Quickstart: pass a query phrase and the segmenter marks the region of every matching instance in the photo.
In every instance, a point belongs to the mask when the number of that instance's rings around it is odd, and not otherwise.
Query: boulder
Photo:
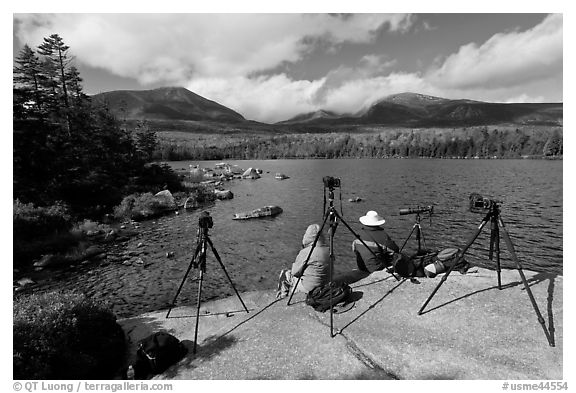
[[[30,278],[26,277],[18,280],[17,283],[19,286],[24,287],[26,286],[35,284],[35,282]]]
[[[49,255],[43,255],[38,261],[34,263],[33,267],[41,267],[43,268],[59,264],[63,261],[59,258],[56,256],[52,254],[47,254]]]
[[[105,252],[105,250],[100,247],[96,245],[91,245],[93,246],[90,246],[85,250],[83,254],[83,258],[84,260],[89,259]]]
[[[176,207],[176,203],[174,198],[173,196],[169,190],[164,190],[155,194],[155,198],[159,201],[160,205],[160,207],[169,209],[174,208]]]
[[[230,191],[232,190],[214,190],[215,195],[217,199],[221,200],[232,199],[233,197],[233,193]]]

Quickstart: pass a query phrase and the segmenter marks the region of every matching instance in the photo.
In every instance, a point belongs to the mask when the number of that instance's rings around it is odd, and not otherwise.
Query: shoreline
[[[196,309],[192,306],[175,308],[168,319],[163,311],[152,312],[119,321],[134,347],[139,339],[154,331],[167,330],[185,343],[190,352],[184,359],[154,379],[418,379],[562,379],[563,325],[563,277],[525,271],[528,282],[556,346],[550,347],[516,272],[502,271],[504,288],[500,292],[496,286],[496,273],[480,268],[476,274],[451,276],[421,316],[417,315],[418,308],[441,278],[423,280],[417,284],[404,280],[397,282],[384,272],[376,272],[351,284],[356,300],[351,310],[333,317],[337,335],[329,337],[329,313],[318,313],[304,303],[302,294],[296,295],[292,306],[286,306],[287,299],[276,300],[272,290],[240,293],[251,313],[244,313],[235,296],[202,303],[197,354],[192,353]]]

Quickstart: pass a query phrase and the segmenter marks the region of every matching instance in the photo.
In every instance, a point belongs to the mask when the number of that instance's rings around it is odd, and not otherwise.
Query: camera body
[[[198,224],[200,228],[205,229],[212,228],[213,226],[213,222],[212,218],[209,214],[208,212],[204,212],[200,215],[199,219]]]
[[[342,179],[329,176],[324,176],[323,179],[324,187],[329,188],[329,189],[340,188],[341,186],[341,180]]]
[[[469,209],[471,213],[485,214],[489,212],[497,206],[498,201],[487,198],[477,193],[472,193],[469,197]]]

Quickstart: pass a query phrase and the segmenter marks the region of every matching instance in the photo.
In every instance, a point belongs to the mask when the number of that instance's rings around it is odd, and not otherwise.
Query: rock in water
[[[32,279],[25,277],[27,278],[23,278],[17,281],[18,285],[22,287],[29,285],[35,284],[35,283]]]
[[[232,199],[233,197],[233,193],[229,190],[215,190],[214,192],[217,199],[221,200]]]
[[[175,208],[176,204],[175,200],[173,196],[169,190],[165,190],[158,192],[155,196],[155,197],[160,203],[161,207],[166,208]]]
[[[42,256],[40,260],[34,263],[33,267],[42,267],[42,268],[57,264],[60,262],[56,256],[52,254],[50,254]]]

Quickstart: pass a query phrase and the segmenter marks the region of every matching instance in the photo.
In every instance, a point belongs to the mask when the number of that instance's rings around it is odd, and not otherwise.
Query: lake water
[[[375,210],[385,217],[388,234],[401,246],[413,227],[415,215],[399,215],[400,208],[435,205],[431,224],[426,216],[421,222],[427,248],[464,247],[485,215],[468,212],[469,194],[475,192],[503,201],[501,216],[510,234],[524,269],[562,274],[563,254],[563,240],[562,161],[526,160],[430,160],[426,159],[372,160],[341,159],[337,160],[284,160],[228,161],[245,169],[251,167],[263,169],[262,178],[255,180],[234,180],[223,184],[234,192],[233,200],[218,201],[207,208],[215,223],[209,233],[215,247],[238,290],[275,289],[279,270],[290,267],[301,246],[302,235],[309,224],[322,222],[324,191],[322,177],[327,176],[340,177],[342,186],[335,194],[335,206],[343,211],[343,218],[355,231],[361,227],[358,218],[370,210]],[[79,266],[74,270],[53,278],[42,286],[41,290],[62,289],[79,289],[97,299],[109,301],[114,311],[120,318],[165,308],[172,301],[188,267],[195,248],[199,214],[202,210],[170,215],[138,224],[138,235],[125,244],[117,246],[117,253],[129,253],[143,259],[144,264],[115,262],[94,266]],[[201,300],[234,295],[234,291],[209,250]],[[350,246],[354,236],[340,223],[334,239],[335,271],[340,272],[356,268],[355,259]],[[490,225],[488,224],[467,254],[468,261],[481,267],[496,268],[488,259]],[[284,212],[275,217],[236,221],[232,219],[234,213],[258,208],[267,205],[279,205]],[[177,301],[177,305],[195,305],[197,287],[194,283],[197,273],[193,270]],[[213,168],[216,162],[171,162],[174,169],[188,169],[190,164]],[[503,267],[514,268],[505,244],[501,240],[501,259]],[[418,248],[413,235],[404,249],[409,252]],[[275,172],[283,172],[291,178],[281,181],[274,179]],[[352,197],[360,197],[363,201],[356,203],[347,202]],[[173,252],[175,257],[167,258],[166,252]]]
[[[323,176],[333,176],[341,179],[341,189],[335,190],[335,206],[343,211],[343,218],[354,229],[360,229],[358,218],[370,210],[375,210],[385,217],[388,234],[401,246],[410,233],[416,215],[399,215],[399,208],[434,205],[434,214],[431,221],[424,215],[421,224],[427,248],[464,247],[485,215],[472,213],[468,211],[470,193],[475,192],[502,202],[501,216],[509,232],[523,267],[532,270],[562,273],[563,247],[562,161],[530,160],[443,160],[413,159],[386,160],[370,159],[340,159],[336,160],[282,160],[228,161],[245,169],[251,167],[263,169],[262,178],[255,180],[236,180],[229,184],[235,195],[233,200],[219,202],[209,210],[215,222],[211,234],[214,242],[224,259],[261,264],[265,272],[276,272],[281,266],[289,266],[300,247],[302,235],[309,224],[323,221]],[[355,264],[350,245],[354,237],[343,225],[339,225],[335,237],[336,270],[353,268]],[[490,225],[487,225],[470,250],[468,261],[486,267],[495,267],[488,259]],[[266,205],[277,205],[285,209],[282,214],[274,218],[243,221],[231,221],[232,213],[257,208]],[[501,259],[503,267],[514,267],[504,243],[501,239]],[[173,162],[173,168],[188,168],[188,164],[199,164],[204,167],[214,167],[215,162]],[[413,235],[406,246],[407,251],[416,250],[417,244]],[[291,178],[281,181],[274,179],[275,172],[283,172]],[[358,196],[363,200],[355,204],[347,200]]]

